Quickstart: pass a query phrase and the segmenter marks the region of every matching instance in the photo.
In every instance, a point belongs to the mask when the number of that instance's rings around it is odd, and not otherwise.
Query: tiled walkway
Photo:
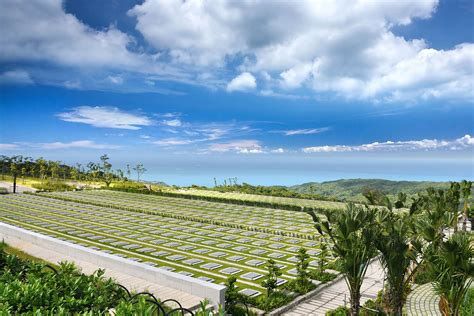
[[[325,315],[326,310],[327,311],[344,305],[349,306],[349,293],[344,279],[341,279],[334,284],[324,289],[318,294],[311,299],[302,303],[284,314],[294,316]],[[382,290],[384,274],[378,259],[369,265],[364,282],[361,288],[361,305],[368,299],[375,299],[379,290]]]
[[[415,286],[410,294],[407,299],[406,309],[407,315],[412,316],[430,316],[441,315],[438,305],[439,303],[439,298],[434,292],[431,283],[430,283],[419,286]]]
[[[148,291],[152,293],[161,300],[174,299],[180,302],[184,308],[193,309],[199,306],[199,302],[204,299],[181,291],[161,286],[152,282],[139,278],[128,275],[119,271],[115,271],[108,269],[105,274],[106,277],[112,278],[131,291],[139,292],[142,291]],[[81,261],[53,251],[29,243],[19,242],[11,245],[33,256],[52,263],[56,263],[62,261],[66,261],[73,262],[82,269],[82,272],[86,274],[90,274],[100,268],[100,267],[85,261]],[[169,307],[178,307],[170,302]]]

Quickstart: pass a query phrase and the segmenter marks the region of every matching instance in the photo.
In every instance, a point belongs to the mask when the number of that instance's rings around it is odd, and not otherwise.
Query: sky
[[[108,153],[115,168],[143,163],[147,169],[143,178],[180,185],[212,185],[214,176],[220,182],[229,177],[237,177],[241,183],[287,185],[344,178],[382,178],[398,180],[427,180],[442,181],[474,178],[474,2],[469,0],[369,1],[282,1],[114,0],[92,1],[70,0],[0,0],[0,154],[39,157],[71,163],[98,161],[101,154]]]

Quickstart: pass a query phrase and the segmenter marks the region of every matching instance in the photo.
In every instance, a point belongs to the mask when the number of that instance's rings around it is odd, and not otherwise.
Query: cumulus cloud
[[[458,150],[474,148],[474,138],[469,135],[466,135],[458,139],[450,140],[425,139],[421,140],[395,141],[377,142],[353,146],[344,145],[326,146],[319,146],[303,148],[303,152],[310,153],[333,152],[362,152],[385,151],[422,151],[442,149],[443,150]]]
[[[228,84],[227,87],[227,91],[231,92],[236,91],[246,91],[251,90],[256,88],[256,80],[254,76],[250,73],[248,72],[244,72],[239,75],[231,80]]]
[[[324,128],[305,129],[301,129],[293,130],[283,131],[284,135],[289,136],[298,135],[302,135],[317,134],[325,132],[331,129],[328,127],[322,127]]]
[[[1,0],[0,27],[2,34],[0,41],[0,63],[31,65],[36,62],[62,67],[68,71],[45,72],[33,67],[26,69],[37,83],[61,84],[75,88],[138,88],[115,74],[123,74],[145,90],[159,91],[159,82],[172,81],[230,91],[249,91],[262,86],[261,96],[286,97],[329,94],[344,98],[381,102],[422,101],[432,99],[473,100],[473,43],[465,43],[443,50],[434,49],[423,39],[407,39],[396,34],[393,28],[411,24],[415,20],[431,18],[438,6],[438,0],[403,1],[323,0],[278,1],[174,0],[161,1],[145,0],[128,11],[128,15],[136,21],[136,29],[145,39],[144,43],[113,26],[99,30],[92,28],[64,10],[61,0]],[[107,80],[92,80],[97,76],[83,77],[94,72]],[[73,68],[81,79],[69,78]],[[241,73],[233,79],[227,74]],[[61,72],[63,78],[51,80]],[[28,83],[28,77],[23,75],[23,83]],[[161,93],[173,93],[165,88]]]
[[[296,2],[242,1],[238,2],[189,0],[154,1],[147,0],[129,11],[129,15],[137,18],[137,29],[152,46],[161,51],[167,52],[174,63],[192,65],[196,67],[226,67],[229,57],[244,56],[244,62],[238,67],[246,73],[252,72],[264,74],[264,81],[277,77],[278,86],[286,90],[308,87],[319,93],[332,92],[344,97],[391,101],[450,97],[472,98],[472,59],[474,55],[469,43],[462,44],[446,51],[431,49],[423,39],[408,40],[392,32],[393,27],[411,24],[414,19],[429,19],[437,8],[438,0],[408,1],[317,1],[303,0]],[[246,79],[241,82],[245,89],[252,89],[256,86],[255,77],[246,75]],[[227,91],[237,91],[233,87],[232,80],[227,87]],[[273,85],[269,92],[278,87]]]
[[[75,108],[70,112],[66,112],[57,114],[58,118],[64,121],[69,122],[81,123],[91,125],[95,127],[106,128],[126,129],[131,130],[137,130],[144,126],[152,125],[152,120],[146,116],[142,115],[134,114],[123,111],[115,107],[97,106],[94,107],[90,106],[81,106]]]
[[[53,61],[60,64],[70,66],[136,66],[141,62],[138,57],[126,48],[134,41],[131,37],[113,27],[100,31],[95,30],[82,23],[73,15],[64,13],[63,1],[59,0],[1,0],[2,9],[0,13],[0,28],[2,32],[0,39],[0,60],[8,62],[22,60]]]
[[[263,153],[263,149],[258,140],[236,140],[231,142],[223,143],[215,143],[210,145],[209,150],[215,152],[224,152],[249,153]]]

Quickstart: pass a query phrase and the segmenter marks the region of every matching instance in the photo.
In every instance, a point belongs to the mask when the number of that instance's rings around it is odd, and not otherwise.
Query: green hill
[[[362,193],[366,189],[377,189],[388,195],[390,198],[394,199],[398,192],[402,192],[406,193],[410,196],[423,191],[429,187],[442,188],[444,189],[449,187],[449,182],[408,181],[395,181],[379,179],[344,179],[340,180],[330,181],[320,183],[316,182],[311,182],[289,187],[287,189],[300,193],[306,193],[319,194],[325,196],[334,196],[344,200],[349,200],[366,201]]]

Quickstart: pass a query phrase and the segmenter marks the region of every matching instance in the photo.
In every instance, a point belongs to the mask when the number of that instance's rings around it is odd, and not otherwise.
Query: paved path
[[[34,192],[37,190],[32,188],[20,185],[19,186],[17,182],[16,191],[17,193],[30,192]],[[13,192],[13,183],[11,182],[0,181],[0,187],[6,188],[8,191],[9,192]]]
[[[343,305],[349,306],[349,293],[344,279],[341,279],[334,284],[322,290],[319,294],[297,306],[293,309],[283,314],[285,315],[296,316],[325,315],[325,312]],[[367,270],[366,276],[361,288],[361,305],[368,299],[375,299],[378,292],[382,289],[384,274],[382,269],[378,260],[376,260],[370,264]]]
[[[174,299],[180,302],[182,306],[189,309],[195,309],[203,298],[188,294],[181,291],[158,285],[143,279],[131,276],[119,271],[107,269],[104,276],[112,278],[131,291],[139,292],[142,291],[148,291],[154,294],[161,300]],[[82,272],[86,274],[91,274],[101,267],[85,261],[81,261],[59,253],[25,242],[20,242],[13,245],[11,245],[33,256],[52,263],[57,263],[61,261],[66,261],[73,262],[82,269]],[[169,303],[169,307],[178,307],[173,303]]]
[[[415,285],[412,292],[408,295],[406,306],[406,311],[408,316],[434,316],[441,315],[441,312],[439,310],[439,298],[434,291],[431,282],[423,285]]]

